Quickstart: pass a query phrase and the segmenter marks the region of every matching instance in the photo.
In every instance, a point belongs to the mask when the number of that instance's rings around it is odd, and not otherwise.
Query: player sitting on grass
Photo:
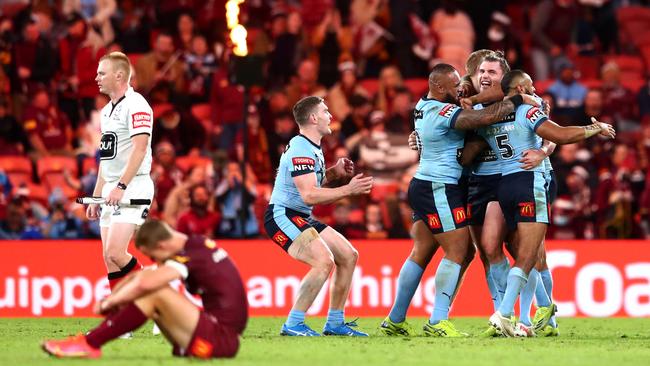
[[[158,268],[137,272],[125,278],[114,290],[110,296],[97,303],[94,311],[107,317],[104,321],[85,335],[80,335],[61,340],[48,340],[43,342],[42,347],[48,353],[58,357],[97,358],[101,356],[101,346],[127,332],[137,329],[149,319],[153,319],[173,346],[173,354],[177,356],[207,358],[234,357],[239,347],[239,338],[245,328],[248,317],[248,307],[245,289],[238,271],[226,252],[212,240],[199,236],[189,237],[172,229],[166,224],[157,220],[151,220],[144,223],[136,234],[136,247],[144,254],[157,262]],[[190,293],[200,294],[204,307],[202,311],[183,295],[171,288],[169,282],[178,279],[183,280]]]

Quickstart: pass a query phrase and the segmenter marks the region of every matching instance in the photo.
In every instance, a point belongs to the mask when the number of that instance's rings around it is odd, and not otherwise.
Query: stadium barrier
[[[0,317],[79,317],[92,316],[92,304],[109,293],[99,241],[0,241]],[[650,317],[650,241],[549,241],[547,245],[548,259],[554,278],[554,295],[561,316],[596,317]],[[290,308],[306,266],[293,260],[270,241],[237,241],[219,240],[219,244],[226,249],[240,270],[247,288],[251,316],[285,316]],[[347,317],[362,316],[385,316],[389,311],[395,294],[397,277],[404,260],[411,250],[411,242],[406,240],[380,241],[354,241],[360,255],[346,310]],[[477,258],[471,265],[451,313],[453,317],[466,316],[489,316],[493,310],[483,275],[483,267]],[[434,301],[434,275],[441,253],[438,253],[425,273],[409,312],[409,316],[428,316]],[[327,311],[327,291],[323,290],[308,313],[314,315],[325,315]]]

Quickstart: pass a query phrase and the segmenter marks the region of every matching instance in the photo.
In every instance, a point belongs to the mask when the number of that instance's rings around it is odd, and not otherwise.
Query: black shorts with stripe
[[[293,242],[301,233],[309,228],[314,228],[319,233],[329,226],[320,222],[309,215],[301,212],[277,205],[271,204],[266,210],[264,218],[264,226],[268,236],[286,252]]]

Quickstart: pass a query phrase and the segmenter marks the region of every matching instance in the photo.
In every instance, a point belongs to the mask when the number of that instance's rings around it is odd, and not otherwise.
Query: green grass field
[[[297,338],[279,337],[278,332],[284,318],[252,318],[249,325],[236,360],[212,361],[232,365],[328,365],[418,365],[422,364],[449,365],[528,365],[543,366],[576,365],[648,365],[650,361],[650,319],[560,319],[562,335],[558,338],[516,339],[492,339],[470,338],[461,340],[417,337],[407,339],[378,336],[367,338]],[[85,330],[98,323],[98,319],[0,319],[0,366],[89,364],[96,365],[132,365],[137,366],[158,365],[195,364],[202,361],[172,358],[170,347],[161,336],[151,336],[151,323],[141,328],[132,340],[117,340],[104,346],[102,360],[60,360],[48,357],[40,348],[40,341],[45,338],[59,338]],[[484,330],[487,319],[479,318],[464,318],[455,321],[459,329],[477,334]],[[360,329],[376,334],[375,328],[380,318],[359,318]],[[319,330],[324,319],[308,319],[309,323]],[[423,319],[410,319],[418,328]]]

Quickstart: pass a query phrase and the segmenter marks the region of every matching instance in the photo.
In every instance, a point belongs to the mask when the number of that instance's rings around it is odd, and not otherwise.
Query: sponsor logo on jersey
[[[299,227],[297,228],[301,228],[304,226],[308,224],[308,223],[303,217],[297,216],[295,216],[290,219]]]
[[[287,242],[290,239],[280,230],[274,234],[272,239],[279,245],[283,247]]]
[[[210,358],[212,354],[213,349],[213,345],[209,342],[201,337],[197,336],[192,344],[191,349],[191,354],[197,357],[202,358]]]
[[[423,117],[423,111],[421,110],[415,109],[413,113],[414,117],[414,119],[422,119]]]
[[[305,157],[295,157],[291,159],[294,167],[294,171],[314,171],[315,167],[315,160],[311,158]]]
[[[544,114],[538,107],[533,107],[527,112],[526,117],[529,121],[530,122],[534,124],[545,115]]]
[[[446,104],[439,113],[439,115],[444,117],[446,118],[450,118],[458,107],[454,105],[450,104]]]
[[[428,226],[432,229],[438,229],[442,228],[441,222],[438,214],[428,214],[427,217],[427,221]]]
[[[535,203],[533,202],[522,202],[518,204],[520,211],[520,216],[525,217],[535,217]]]
[[[213,249],[216,248],[217,245],[215,241],[211,239],[207,239],[204,241],[204,245],[209,249]]]
[[[143,128],[141,127],[151,128],[151,123],[152,121],[151,114],[146,112],[137,112],[133,114],[132,115],[132,128]]]
[[[111,131],[109,131],[102,134],[100,142],[99,150],[100,154],[100,160],[110,160],[116,157],[117,151],[117,141],[118,141],[116,133]]]
[[[182,264],[184,264],[190,261],[190,258],[186,256],[183,256],[177,255],[173,257],[172,256],[172,260]]]
[[[467,217],[464,207],[457,207],[452,210],[453,217],[456,224],[459,224],[465,221]]]

